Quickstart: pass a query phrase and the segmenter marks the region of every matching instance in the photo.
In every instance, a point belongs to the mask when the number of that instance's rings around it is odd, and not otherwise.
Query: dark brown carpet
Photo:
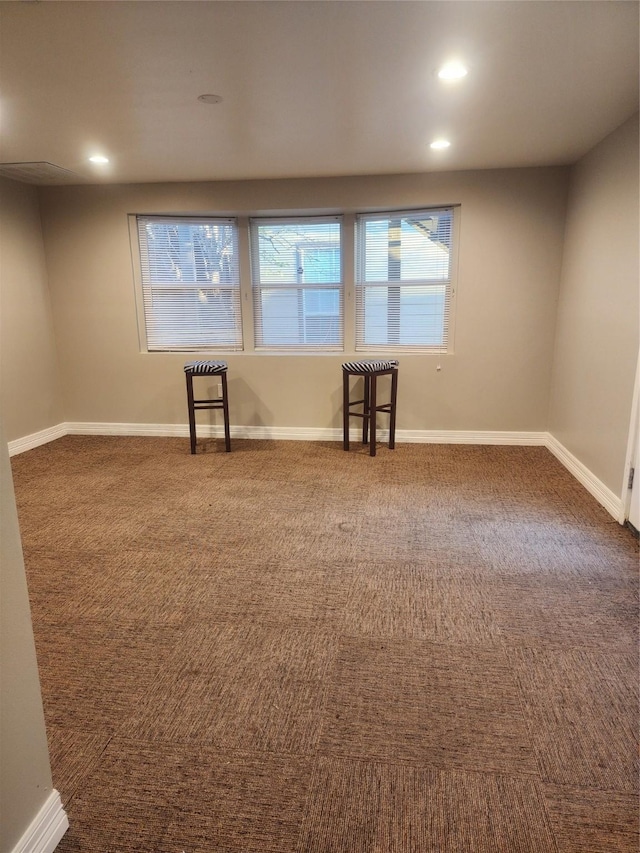
[[[72,826],[58,848],[65,853],[638,853],[638,543],[542,448],[401,445],[372,459],[360,448],[345,454],[337,443],[235,441],[230,455],[212,441],[194,458],[185,439],[67,437],[12,459],[55,784],[60,789]]]

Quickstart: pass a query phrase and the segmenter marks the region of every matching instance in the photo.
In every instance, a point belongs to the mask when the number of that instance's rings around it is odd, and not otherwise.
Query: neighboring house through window
[[[305,215],[242,220],[226,217],[150,215],[132,216],[132,245],[139,248],[138,316],[142,347],[149,351],[243,351],[243,324],[249,350],[295,352],[343,351],[345,346],[345,299],[349,300],[347,316],[355,318],[355,328],[348,328],[346,348],[366,352],[439,352],[452,350],[455,238],[453,207],[369,213],[355,215],[355,228],[344,234],[341,215]],[[251,275],[240,282],[239,231],[245,239],[248,229]],[[353,252],[355,239],[355,288],[345,287],[343,275],[343,251]]]
[[[358,215],[356,222],[356,350],[378,349],[426,351],[447,349],[452,282],[452,256],[453,210],[449,208],[439,210],[403,211]]]
[[[341,350],[343,345],[343,304],[341,222],[340,217],[300,217],[292,219],[253,219],[250,226],[255,342],[256,349],[292,349]]]

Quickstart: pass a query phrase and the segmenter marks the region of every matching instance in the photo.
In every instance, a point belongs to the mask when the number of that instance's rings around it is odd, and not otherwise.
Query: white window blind
[[[341,222],[340,217],[302,217],[285,219],[251,219],[250,231],[255,338],[255,349],[291,349],[340,350],[343,346],[343,304]]]
[[[235,219],[221,218],[137,216],[144,312],[148,351],[242,350],[242,334],[239,283],[237,225]]]
[[[406,349],[416,351],[446,351],[450,324],[453,222],[453,208],[361,214],[356,219],[356,350]]]

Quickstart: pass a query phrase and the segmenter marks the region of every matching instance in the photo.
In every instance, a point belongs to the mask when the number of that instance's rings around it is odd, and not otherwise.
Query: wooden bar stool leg
[[[185,373],[186,379],[187,394],[190,437],[190,442],[191,454],[196,454],[196,434],[195,413],[193,387],[193,377],[190,372]]]
[[[345,371],[343,371],[343,449],[347,452],[349,449],[349,374]]]
[[[398,380],[398,371],[396,369],[392,371],[391,392],[391,397],[389,435],[389,448],[394,450],[395,446],[396,413],[397,388]]]
[[[376,456],[376,429],[377,413],[376,408],[377,404],[376,400],[377,396],[377,377],[374,372],[369,378],[370,379],[369,402],[370,437],[370,456]]]
[[[222,385],[222,390],[223,410],[224,422],[225,446],[226,452],[230,452],[231,448],[228,400],[227,391],[227,376],[225,372],[221,373]]]
[[[363,378],[364,388],[363,419],[362,441],[363,445],[366,445],[368,441],[369,421],[370,413],[370,377],[365,375]]]

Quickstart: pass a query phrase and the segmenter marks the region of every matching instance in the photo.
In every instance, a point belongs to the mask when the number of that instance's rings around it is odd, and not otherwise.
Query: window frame
[[[151,354],[160,353],[242,353],[246,355],[290,355],[329,356],[346,353],[364,353],[405,354],[454,353],[455,325],[458,282],[458,256],[460,248],[461,204],[454,203],[412,209],[383,211],[379,209],[343,210],[301,212],[280,216],[256,214],[252,216],[240,213],[152,214],[142,213],[128,214],[132,267],[140,352]],[[359,247],[357,224],[360,218],[422,213],[443,210],[453,211],[450,264],[448,331],[447,346],[426,348],[392,344],[357,346],[358,255]],[[171,348],[150,348],[147,333],[138,230],[139,218],[175,221],[179,220],[230,221],[235,224],[235,250],[237,254],[236,272],[238,276],[237,295],[239,316],[237,330],[240,345],[234,348],[214,343],[207,346],[175,346]],[[302,345],[298,343],[286,346],[256,345],[255,333],[256,327],[251,222],[307,222],[314,219],[340,222],[340,283],[324,285],[310,283],[306,289],[326,288],[339,290],[339,308],[338,321],[341,325],[341,343],[327,347],[319,347],[314,344]]]
[[[354,352],[408,353],[425,354],[454,352],[455,313],[455,299],[457,292],[457,278],[460,222],[460,204],[448,204],[436,206],[356,213],[355,220],[354,316]],[[397,280],[396,309],[387,308],[387,316],[390,324],[392,309],[397,318],[398,336],[401,332],[401,317],[400,288],[444,287],[443,324],[443,343],[430,345],[413,342],[404,344],[399,341],[388,341],[384,343],[368,343],[364,340],[365,324],[363,300],[365,287],[387,289],[387,300],[391,289],[390,279],[369,282],[365,281],[366,269],[366,223],[378,220],[383,221],[402,220],[419,216],[428,219],[429,214],[447,213],[451,214],[450,245],[448,262],[449,274],[447,279],[431,278]],[[398,271],[401,276],[400,262],[398,262]]]
[[[149,353],[222,352],[227,353],[244,351],[242,298],[240,264],[240,231],[237,217],[232,216],[199,214],[194,215],[184,214],[131,214],[128,215],[136,298],[139,343],[141,351]],[[185,225],[190,224],[231,225],[235,283],[224,283],[216,287],[215,283],[203,287],[203,282],[195,281],[184,284],[185,291],[192,290],[200,295],[201,291],[213,288],[229,291],[233,305],[232,316],[235,322],[231,330],[236,341],[229,343],[225,343],[220,341],[202,344],[194,340],[185,344],[174,341],[165,345],[152,343],[149,331],[154,319],[150,312],[150,302],[151,290],[177,289],[176,283],[168,282],[153,282],[145,277],[145,253],[148,247],[141,245],[143,224],[154,221]]]
[[[250,265],[250,282],[253,317],[253,348],[256,353],[317,354],[344,352],[345,338],[345,304],[346,300],[344,250],[345,237],[344,218],[342,214],[304,214],[290,216],[256,216],[249,219],[248,230]],[[329,223],[338,225],[338,243],[336,247],[328,240],[310,244],[314,248],[336,248],[339,252],[339,280],[335,282],[272,282],[260,280],[260,227],[271,225],[308,225],[315,223]],[[298,320],[301,335],[308,318],[325,316],[330,319],[335,316],[337,320],[338,342],[320,346],[317,342],[272,343],[264,341],[264,329],[262,309],[260,296],[263,290],[298,290],[299,313]],[[324,312],[305,312],[304,307],[306,291],[338,291],[338,313],[335,315]]]

